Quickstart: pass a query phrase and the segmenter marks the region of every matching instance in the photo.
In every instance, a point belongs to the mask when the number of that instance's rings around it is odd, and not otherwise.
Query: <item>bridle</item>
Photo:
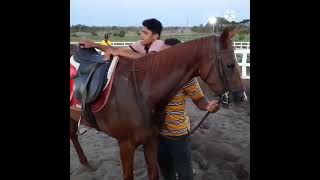
[[[215,40],[217,44],[216,43],[215,50],[216,53],[215,56],[213,63],[210,64],[210,67],[208,71],[203,80],[206,82],[208,79],[210,75],[211,70],[215,64],[217,64],[218,72],[219,79],[222,81],[225,88],[223,91],[224,92],[222,95],[218,96],[219,98],[218,102],[225,106],[228,106],[230,103],[230,98],[228,89],[229,86],[228,81],[223,70],[223,66],[221,56],[221,52],[222,54],[223,50],[221,50],[220,41],[219,37],[215,36]],[[228,49],[227,51],[229,51]]]

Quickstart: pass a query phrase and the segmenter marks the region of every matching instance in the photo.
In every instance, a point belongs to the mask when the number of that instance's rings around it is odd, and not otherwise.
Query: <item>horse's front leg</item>
[[[134,179],[133,168],[134,154],[136,147],[130,140],[121,140],[123,141],[119,141],[120,150],[121,164],[122,164],[124,180],[132,180]]]

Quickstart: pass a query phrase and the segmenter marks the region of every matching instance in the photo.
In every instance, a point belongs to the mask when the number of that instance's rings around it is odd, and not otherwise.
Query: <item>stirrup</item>
[[[79,125],[80,127],[80,122],[82,118],[80,116],[80,118],[77,125],[77,130],[76,135],[78,136],[80,134]]]

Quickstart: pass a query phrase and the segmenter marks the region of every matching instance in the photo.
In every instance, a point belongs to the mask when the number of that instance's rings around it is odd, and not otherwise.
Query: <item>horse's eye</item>
[[[233,69],[235,66],[235,64],[228,64],[227,67]]]

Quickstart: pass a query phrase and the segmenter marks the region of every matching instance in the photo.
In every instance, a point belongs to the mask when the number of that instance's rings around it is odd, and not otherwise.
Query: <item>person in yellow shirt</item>
[[[109,39],[109,34],[106,33],[105,35],[105,39],[103,41],[102,40],[100,44],[103,45],[108,46],[112,46],[112,43]]]
[[[168,104],[165,109],[165,114],[163,123],[160,129],[160,133],[158,151],[158,162],[161,173],[165,180],[175,180],[177,174],[179,180],[193,180],[193,171],[192,167],[191,158],[190,142],[189,137],[181,137],[186,134],[190,131],[190,121],[187,115],[185,107],[187,98],[190,98],[193,102],[200,110],[207,111],[213,113],[218,111],[220,107],[218,101],[207,101],[204,95],[196,78],[192,78],[188,83],[186,83],[183,87]],[[174,38],[169,38],[171,39],[166,39],[164,43],[166,47],[164,48],[170,47],[181,42]],[[178,140],[174,140],[166,137],[180,137]]]

